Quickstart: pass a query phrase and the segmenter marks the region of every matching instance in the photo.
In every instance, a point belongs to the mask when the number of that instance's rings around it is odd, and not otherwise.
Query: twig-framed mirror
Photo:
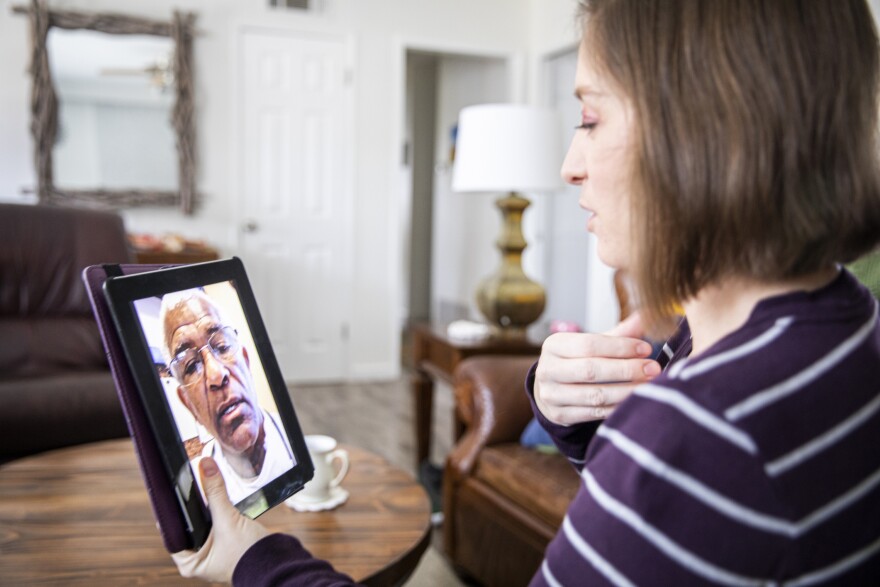
[[[49,10],[45,0],[31,0],[30,6],[15,6],[13,12],[29,15],[31,34],[31,131],[34,141],[34,158],[37,181],[36,194],[39,203],[106,208],[118,208],[140,206],[179,206],[184,213],[191,214],[196,200],[195,179],[195,131],[192,60],[195,14],[175,12],[172,21],[165,22],[118,14],[94,14],[63,10]],[[166,96],[169,124],[167,149],[136,148],[134,140],[142,133],[131,128],[120,132],[118,124],[102,123],[104,127],[116,128],[113,133],[129,137],[120,147],[103,147],[105,166],[113,171],[150,168],[142,158],[155,155],[164,156],[174,166],[172,151],[176,150],[176,170],[170,169],[171,185],[129,185],[138,181],[118,179],[111,181],[97,173],[84,174],[96,183],[95,187],[82,178],[67,184],[56,176],[54,162],[59,141],[59,96],[55,83],[50,55],[50,31],[93,31],[109,39],[117,39],[124,34],[170,39],[169,58],[135,71],[146,74],[165,91],[173,85],[173,96]],[[67,152],[73,151],[75,156],[64,155],[65,168],[92,168],[75,159],[84,149],[68,147]],[[65,122],[62,126],[61,141],[86,127],[79,123],[69,125]],[[122,163],[116,155],[127,148],[142,159],[133,163]],[[116,121],[137,118],[121,113],[115,108]],[[127,73],[121,69],[104,68],[111,74]],[[105,49],[95,49],[95,54],[114,53]],[[95,85],[79,83],[81,87]],[[172,141],[177,149],[169,148]]]

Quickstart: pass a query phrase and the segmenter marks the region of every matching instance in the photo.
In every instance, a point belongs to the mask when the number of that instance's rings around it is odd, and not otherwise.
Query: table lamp
[[[545,305],[544,287],[526,276],[522,268],[521,257],[526,244],[521,227],[522,212],[531,204],[520,192],[553,190],[559,187],[561,158],[558,118],[552,110],[517,104],[486,104],[463,108],[459,117],[452,185],[455,192],[507,192],[506,196],[495,201],[503,217],[502,233],[496,243],[501,255],[501,264],[494,274],[483,280],[477,290],[477,306],[499,335],[506,337],[524,337],[526,327],[540,317]]]

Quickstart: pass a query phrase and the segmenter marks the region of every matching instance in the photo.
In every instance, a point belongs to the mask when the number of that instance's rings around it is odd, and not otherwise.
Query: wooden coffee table
[[[10,462],[0,468],[0,583],[5,585],[38,584],[81,585],[195,585],[193,581],[181,578],[161,542],[130,439],[122,439],[63,449]],[[331,512],[298,513],[281,504],[259,519],[272,530],[296,535],[313,555],[329,560],[335,568],[368,585],[397,585],[407,578],[415,568],[430,541],[430,504],[424,489],[408,474],[372,452],[346,445],[352,465],[343,485],[351,494],[347,503]]]

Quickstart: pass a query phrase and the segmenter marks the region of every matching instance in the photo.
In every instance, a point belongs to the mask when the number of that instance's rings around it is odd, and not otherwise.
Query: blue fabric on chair
[[[556,449],[550,436],[534,417],[533,417],[524,430],[520,438],[520,444],[526,447],[546,450],[551,449]]]

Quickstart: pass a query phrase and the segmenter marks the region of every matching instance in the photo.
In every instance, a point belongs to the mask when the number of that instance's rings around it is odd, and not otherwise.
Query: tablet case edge
[[[166,550],[171,553],[192,548],[192,544],[187,528],[187,524],[172,488],[173,484],[166,471],[160,451],[133,378],[102,291],[103,283],[118,266],[120,276],[167,268],[169,265],[145,265],[123,264],[107,266],[95,265],[84,268],[82,274],[121,405],[135,447],[135,451],[153,511]]]

